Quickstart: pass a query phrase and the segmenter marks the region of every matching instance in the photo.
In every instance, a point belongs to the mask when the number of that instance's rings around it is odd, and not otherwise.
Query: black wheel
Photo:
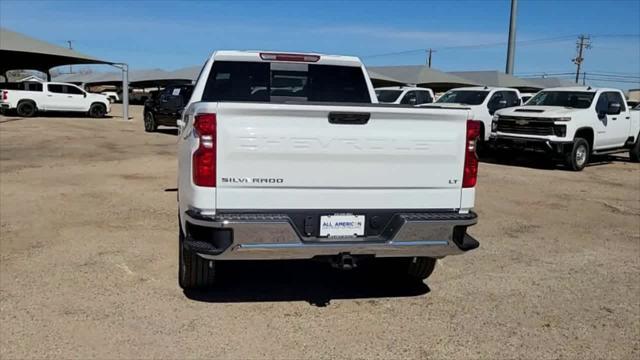
[[[436,265],[437,259],[428,257],[415,257],[409,259],[408,269],[407,272],[410,277],[422,280],[426,279],[432,274],[434,270]]]
[[[386,274],[390,274],[401,277],[406,277],[417,280],[423,280],[428,278],[434,271],[437,259],[428,257],[405,257],[401,258],[386,258],[378,259],[378,263]]]
[[[35,103],[34,103],[30,101],[24,101],[20,103],[19,103],[17,107],[17,112],[18,116],[23,117],[30,117],[34,116],[36,112],[36,108]]]
[[[104,104],[92,104],[89,110],[89,113],[90,117],[95,118],[100,118],[105,116],[106,112],[106,108]]]
[[[155,121],[155,119],[152,113],[150,112],[145,112],[144,119],[144,126],[145,132],[155,132],[157,129],[157,125]]]
[[[567,155],[566,160],[566,164],[568,168],[574,171],[582,171],[589,161],[590,149],[588,142],[582,138],[576,138],[573,143],[573,146],[571,150]]]
[[[631,161],[634,162],[640,162],[640,134],[636,137],[636,141],[632,148],[629,151],[629,156]]]
[[[195,253],[185,248],[184,243],[184,235],[181,229],[179,231],[179,269],[178,273],[179,285],[182,289],[200,289],[209,287],[213,285],[215,278],[215,261],[204,259]]]

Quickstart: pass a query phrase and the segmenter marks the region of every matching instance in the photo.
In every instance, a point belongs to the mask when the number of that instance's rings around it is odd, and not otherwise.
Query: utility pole
[[[74,40],[67,40],[69,50],[73,50],[72,45],[72,41]],[[72,65],[69,65],[69,73],[72,73]]]
[[[583,72],[582,81],[582,85],[585,86],[586,84],[586,72]]]
[[[430,48],[428,50],[428,61],[427,63],[429,68],[433,67],[432,66],[432,53],[436,52],[436,51]]]
[[[576,75],[575,82],[578,83],[580,74],[581,66],[584,60],[583,53],[585,49],[590,49],[591,47],[590,37],[583,34],[579,36],[577,43],[577,54],[576,58],[572,59],[572,62],[577,65]]]
[[[515,52],[516,40],[516,31],[517,9],[517,4],[518,0],[511,0],[511,9],[509,29],[509,36],[507,54],[506,73],[512,76],[513,72]]]

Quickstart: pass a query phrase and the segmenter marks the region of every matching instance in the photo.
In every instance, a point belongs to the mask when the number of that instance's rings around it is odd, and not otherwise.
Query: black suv
[[[177,127],[177,121],[181,116],[183,108],[188,102],[191,96],[193,89],[193,85],[182,85],[170,85],[158,92],[152,93],[152,96],[144,103],[144,127],[146,132],[154,132],[159,125]]]

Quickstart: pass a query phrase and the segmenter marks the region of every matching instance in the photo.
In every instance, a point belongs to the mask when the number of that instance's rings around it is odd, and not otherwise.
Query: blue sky
[[[128,62],[133,69],[158,68],[170,70],[201,64],[214,49],[264,49],[358,55],[368,65],[422,64],[425,60],[425,52],[418,49],[434,48],[433,67],[446,71],[483,70],[504,70],[510,6],[509,0],[481,1],[239,1],[229,2],[163,1],[26,1],[0,0],[0,26],[66,47],[66,40],[73,40],[74,48],[81,52],[109,60]],[[576,72],[571,60],[575,55],[576,34],[592,34],[592,48],[586,52],[584,66],[585,72],[627,74],[633,82],[640,78],[640,0],[599,1],[559,0],[519,0],[516,63],[515,74]],[[640,87],[639,83],[618,83],[591,81],[598,86]],[[493,44],[489,46],[469,47],[479,44]],[[396,52],[401,54],[376,56]]]

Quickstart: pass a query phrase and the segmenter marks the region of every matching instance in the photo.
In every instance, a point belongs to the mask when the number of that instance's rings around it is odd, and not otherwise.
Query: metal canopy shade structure
[[[8,30],[4,28],[0,28],[0,57],[2,60],[0,63],[0,72],[3,76],[7,70],[26,69],[37,70],[48,74],[48,72],[51,68],[63,65],[76,64],[114,64],[113,62],[101,60],[69,49],[51,44]]]
[[[63,74],[55,77],[51,80],[58,82],[62,82],[78,84],[98,84],[107,83],[116,85],[122,82],[120,74],[116,73],[111,73],[102,72],[98,73],[92,73],[84,74],[80,73],[68,74]]]
[[[125,64],[102,60],[62,47],[44,42],[9,30],[4,28],[0,28],[0,73],[7,80],[6,72],[10,70],[37,70],[47,74],[48,79],[50,79],[50,69],[57,66],[79,64],[103,64],[115,66],[122,70],[122,75],[121,79],[124,89],[128,88],[128,66]],[[123,118],[128,121],[128,90],[123,97]]]
[[[170,72],[159,69],[133,71],[129,71],[130,87],[143,88],[161,86],[165,86],[169,84],[182,84],[189,83],[197,77],[200,70],[199,67],[191,67]],[[91,86],[102,85],[119,85],[118,73],[101,72],[103,73],[73,74],[64,74],[54,78],[55,81],[76,83],[77,84],[83,84]]]
[[[401,81],[395,79],[381,74],[373,70],[369,69],[367,69],[367,71],[371,80],[375,87],[389,86],[404,85],[405,83]]]
[[[177,74],[174,72],[169,72],[158,69],[152,70],[145,70],[133,72],[131,77],[132,81],[131,82],[132,86],[142,88],[158,86],[165,86],[169,84],[175,84],[180,83],[182,84],[191,83],[192,79],[188,75],[190,74]]]
[[[466,71],[462,72],[448,72],[450,74],[468,79],[481,85],[495,87],[502,87],[513,88],[527,92],[536,92],[544,87],[539,84],[531,82],[525,79],[523,79],[498,71]]]
[[[476,82],[450,74],[430,68],[425,65],[410,65],[406,66],[396,66],[370,67],[371,72],[384,76],[389,79],[394,79],[397,83],[412,84],[428,87],[437,92],[445,91],[457,87],[474,85],[478,85]]]
[[[564,87],[572,87],[577,86],[576,83],[571,80],[566,79],[554,78],[527,78],[526,80],[533,83],[537,84],[543,88]]]

